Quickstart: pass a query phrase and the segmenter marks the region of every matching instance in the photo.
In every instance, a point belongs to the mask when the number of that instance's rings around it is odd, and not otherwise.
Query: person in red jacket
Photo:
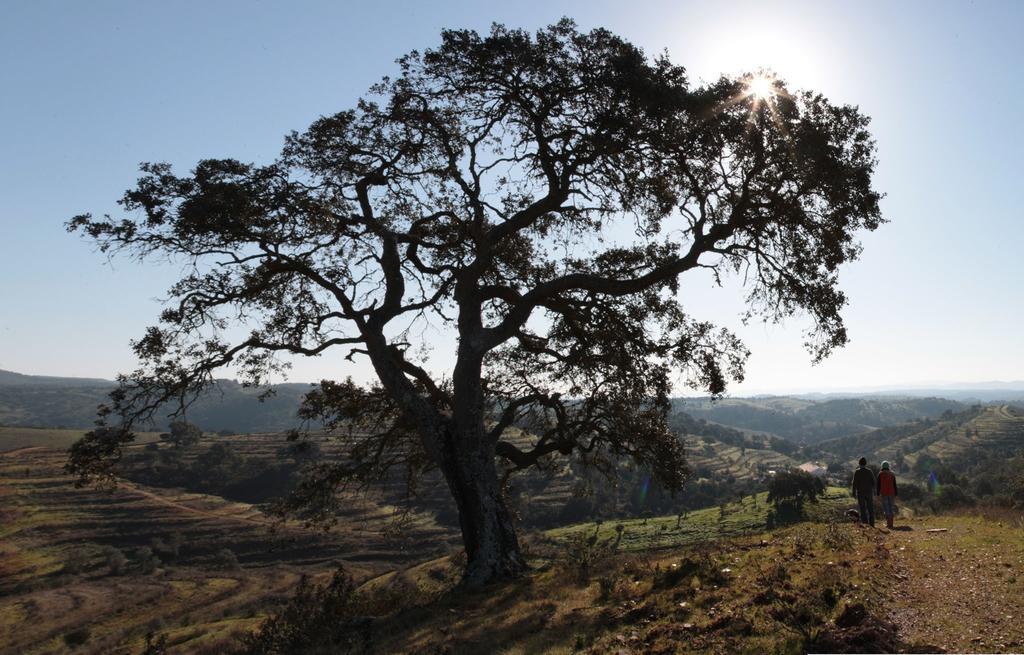
[[[877,479],[877,493],[880,497],[888,528],[893,528],[893,524],[895,507],[895,499],[898,494],[896,478],[888,461],[883,461]]]

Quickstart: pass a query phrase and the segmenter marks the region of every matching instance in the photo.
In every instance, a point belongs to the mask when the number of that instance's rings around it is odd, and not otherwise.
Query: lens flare
[[[640,493],[639,498],[641,507],[645,506],[650,484],[650,477],[645,477],[640,489]]]
[[[768,100],[773,98],[777,93],[775,79],[765,75],[759,75],[750,79],[747,85],[747,94],[761,100]]]

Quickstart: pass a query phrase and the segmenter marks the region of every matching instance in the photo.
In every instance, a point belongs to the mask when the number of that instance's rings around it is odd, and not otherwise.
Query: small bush
[[[802,511],[804,499],[817,503],[817,497],[825,492],[825,485],[822,479],[807,472],[799,469],[791,469],[778,472],[768,483],[768,501],[773,503],[778,507],[781,501],[791,500]]]
[[[432,580],[439,583],[446,582],[449,578],[448,570],[443,567],[433,567],[427,570],[427,576]]]
[[[176,531],[164,538],[154,537],[151,541],[151,547],[154,553],[165,560],[175,560],[179,557],[181,547],[184,541],[182,534]]]
[[[90,630],[87,628],[79,628],[64,635],[63,638],[64,643],[70,648],[76,648],[87,643],[91,636]]]
[[[785,628],[794,632],[801,637],[805,649],[814,643],[825,627],[828,621],[830,608],[820,596],[802,594],[791,599],[779,600],[773,605],[769,614]]]
[[[771,588],[783,586],[789,579],[789,572],[786,566],[781,562],[777,562],[765,569],[759,569],[756,578],[759,585],[764,588]]]
[[[616,537],[600,540],[596,531],[590,534],[579,532],[573,535],[566,541],[564,553],[564,561],[568,569],[581,585],[588,582],[591,574],[596,567],[607,560],[610,555],[616,551],[621,538],[621,530]]]
[[[831,520],[824,526],[824,532],[822,536],[822,543],[829,548],[835,551],[844,552],[849,552],[853,547],[854,542],[852,534],[846,525],[835,520]]]
[[[976,501],[958,485],[954,484],[949,484],[941,487],[936,499],[933,502],[936,508],[941,510],[973,505]]]
[[[222,548],[216,555],[215,561],[217,567],[226,570],[239,570],[241,567],[235,554],[230,548]]]
[[[112,546],[106,546],[102,552],[106,566],[107,566],[109,575],[118,576],[124,574],[127,564],[127,559],[122,551]]]
[[[608,601],[614,593],[617,586],[617,577],[611,574],[609,574],[598,577],[599,593],[599,600],[603,602]]]
[[[242,638],[243,645],[236,655],[282,655],[296,653],[308,655],[339,655],[372,652],[372,641],[369,621],[359,616],[362,603],[353,581],[343,569],[339,569],[327,585],[313,585],[305,576],[301,580],[294,596],[279,610],[266,619],[258,630]]]
[[[139,655],[164,655],[167,651],[167,636],[163,634],[155,635],[152,631],[146,634],[146,642],[144,650]]]
[[[88,565],[89,561],[83,548],[74,546],[68,554],[63,566],[63,572],[74,575],[82,573]]]
[[[147,575],[152,573],[160,566],[161,562],[159,558],[154,554],[151,548],[145,546],[137,549],[135,559],[139,566],[142,573]]]
[[[700,552],[688,556],[664,569],[655,573],[654,588],[661,589],[673,588],[683,583],[691,582],[695,579],[702,585],[711,585],[724,586],[728,584],[729,578],[728,574],[724,572],[721,565],[706,552]]]
[[[166,629],[167,625],[165,619],[162,617],[156,617],[147,622],[146,626],[148,634],[156,634],[161,632]]]

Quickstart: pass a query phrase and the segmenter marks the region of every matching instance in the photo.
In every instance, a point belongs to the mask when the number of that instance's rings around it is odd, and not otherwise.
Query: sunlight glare
[[[777,93],[775,86],[775,79],[761,74],[752,78],[747,85],[747,91],[748,95],[752,96],[759,100],[767,100],[773,98]]]

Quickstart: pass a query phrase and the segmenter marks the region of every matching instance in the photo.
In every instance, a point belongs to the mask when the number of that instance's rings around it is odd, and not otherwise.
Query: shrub
[[[155,537],[151,540],[151,549],[160,557],[166,559],[174,560],[178,558],[180,554],[180,550],[184,540],[182,535],[179,531],[175,531],[165,538]]]
[[[122,551],[112,546],[106,546],[103,550],[103,556],[110,575],[123,575],[127,564],[127,559]]]
[[[302,578],[294,596],[279,610],[266,619],[257,631],[242,637],[242,648],[235,652],[239,655],[281,655],[299,653],[307,655],[352,654],[372,651],[372,638],[369,621],[358,616],[361,599],[351,578],[343,569],[339,569],[327,585],[312,585],[307,577]]]
[[[88,558],[83,548],[79,547],[72,547],[63,565],[63,572],[76,575],[84,571],[89,562]]]
[[[163,634],[155,635],[152,631],[146,634],[146,641],[144,650],[139,655],[164,655],[167,651],[167,637]]]
[[[160,439],[169,442],[174,448],[184,448],[197,444],[202,436],[202,430],[198,427],[184,421],[173,421],[169,427],[169,433],[160,434]]]
[[[702,585],[711,585],[724,586],[728,584],[729,580],[727,573],[723,571],[721,564],[711,557],[709,553],[701,551],[692,554],[656,573],[654,578],[653,587],[657,589],[665,589],[672,588],[695,579]]]
[[[853,538],[848,526],[833,519],[826,523],[822,537],[822,543],[829,548],[835,551],[847,552],[851,550],[853,546]]]
[[[136,551],[136,561],[140,567],[140,571],[144,574],[148,574],[152,573],[160,566],[161,562],[159,558],[154,554],[151,548],[143,546]]]
[[[827,624],[830,608],[821,595],[809,594],[801,594],[797,596],[784,598],[779,597],[770,609],[769,614],[785,628],[794,632],[800,637],[803,643],[803,650],[813,645]]]
[[[765,569],[759,569],[756,575],[756,580],[759,586],[766,589],[778,587],[784,585],[789,579],[789,572],[785,565],[781,562],[777,562]]]
[[[215,555],[216,567],[227,570],[237,570],[241,568],[236,555],[230,548],[223,548]]]
[[[933,503],[936,509],[949,509],[962,506],[973,505],[976,501],[962,489],[959,485],[950,484],[942,486]]]
[[[607,559],[617,549],[621,539],[622,531],[617,531],[617,537],[600,540],[596,531],[590,534],[582,532],[575,533],[565,542],[564,561],[579,583],[584,584],[589,581],[590,575],[594,568]]]
[[[920,500],[926,496],[926,489],[921,485],[910,482],[899,482],[899,498],[906,501],[915,501]]]
[[[608,601],[614,593],[617,585],[616,575],[611,574],[604,575],[598,578],[599,592],[599,600],[603,602]]]
[[[777,506],[784,500],[794,500],[801,509],[804,500],[817,501],[817,496],[825,492],[825,486],[822,479],[807,472],[797,469],[791,469],[778,472],[769,482],[767,500]]]
[[[70,648],[76,648],[87,643],[91,636],[90,630],[83,627],[67,633],[63,637],[64,643]]]

